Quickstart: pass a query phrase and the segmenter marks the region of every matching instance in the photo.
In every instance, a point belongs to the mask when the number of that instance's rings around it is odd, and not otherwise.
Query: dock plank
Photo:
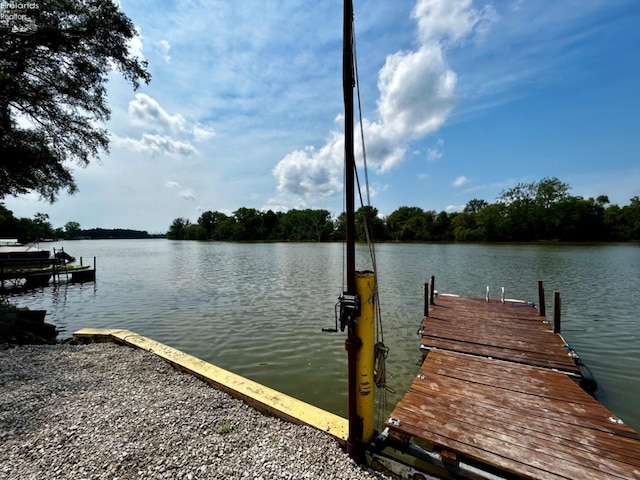
[[[596,478],[619,479],[640,478],[640,437],[633,429],[619,422],[615,415],[582,389],[567,373],[580,372],[565,348],[565,343],[533,306],[525,305],[514,307],[504,303],[458,297],[440,297],[421,324],[422,345],[428,349],[428,354],[409,390],[393,411],[385,426],[402,437],[412,437],[470,462],[501,471],[508,477],[556,479]]]
[[[592,397],[584,392],[564,374],[496,360],[488,361],[452,352],[434,350],[430,353],[410,389],[390,416],[400,421],[400,426],[386,425],[391,428],[452,450],[471,459],[504,469],[510,473],[532,478],[640,478],[640,439],[631,428],[610,421],[611,413]],[[546,376],[549,384],[554,386],[548,398],[526,382],[520,383],[523,387],[491,385],[485,380],[490,377],[502,378],[506,368],[520,378],[538,375]],[[468,376],[474,369],[485,382],[477,382]],[[458,371],[463,364],[467,371],[459,375]]]
[[[562,337],[554,333],[552,327],[533,305],[525,303],[490,301],[460,297],[441,296],[437,298],[435,305],[430,306],[429,316],[424,318],[419,331],[422,337],[421,344],[424,349],[437,348],[546,367],[579,374],[579,370],[570,354]]]

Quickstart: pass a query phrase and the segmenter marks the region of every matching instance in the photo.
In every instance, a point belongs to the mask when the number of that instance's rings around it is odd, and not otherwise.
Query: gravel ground
[[[295,425],[264,415],[240,401],[191,376],[178,371],[167,363],[147,352],[109,343],[78,346],[73,345],[27,346],[0,350],[0,479],[190,479],[234,478],[263,479],[382,479],[386,477],[357,466],[330,436],[310,428]]]

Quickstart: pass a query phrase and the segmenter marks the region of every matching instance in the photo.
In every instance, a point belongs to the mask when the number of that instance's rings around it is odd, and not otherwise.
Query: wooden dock
[[[640,436],[579,386],[580,371],[575,361],[575,353],[532,304],[439,295],[423,320],[419,332],[422,337],[421,347],[427,354],[415,380],[386,422],[389,441],[394,448],[405,451],[409,445],[425,454],[421,456],[446,473],[465,478],[596,479],[640,479]]]
[[[81,283],[95,281],[96,276],[95,269],[89,266],[75,265],[69,265],[58,263],[54,260],[50,260],[46,266],[19,266],[17,267],[0,260],[0,292],[6,289],[13,290],[26,289],[40,287],[49,285],[53,278],[53,283],[59,283],[63,280],[70,283]]]

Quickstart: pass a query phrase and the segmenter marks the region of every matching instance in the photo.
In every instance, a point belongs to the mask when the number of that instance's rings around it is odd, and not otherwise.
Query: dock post
[[[424,299],[423,316],[428,318],[429,314],[429,304],[430,298],[429,285],[426,281],[424,284]]]
[[[432,275],[430,281],[429,301],[430,304],[433,305],[435,304],[434,298],[435,290],[435,276]]]
[[[364,445],[369,444],[373,438],[374,432],[375,386],[374,372],[375,354],[375,303],[376,281],[374,272],[368,271],[356,272],[356,287],[360,300],[360,311],[353,328],[358,339],[359,345],[357,349],[355,366],[357,382],[356,399],[356,409],[361,437],[360,442]]]
[[[93,260],[93,267],[95,273],[96,270],[96,258],[94,255]]]
[[[83,266],[83,259],[84,258],[80,257],[80,266]]]
[[[542,316],[546,316],[545,297],[543,282],[542,280],[538,280],[538,284],[539,304],[539,315]]]
[[[561,333],[561,303],[560,294],[558,291],[554,291],[554,308],[553,333]]]

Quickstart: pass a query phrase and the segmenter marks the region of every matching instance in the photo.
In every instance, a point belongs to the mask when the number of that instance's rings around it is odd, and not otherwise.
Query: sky
[[[633,0],[354,0],[357,60],[367,173],[363,169],[361,127],[356,124],[356,152],[363,189],[366,176],[371,205],[384,217],[403,205],[439,211],[461,211],[469,200],[481,198],[493,204],[504,189],[554,176],[571,186],[570,194],[588,198],[606,194],[612,203],[624,206],[640,192],[640,2]],[[148,61],[152,82],[135,90],[114,71],[108,83],[110,151],[84,168],[72,165],[79,191],[70,197],[64,191],[53,205],[33,194],[3,199],[18,218],[45,212],[56,229],[73,220],[85,228],[127,228],[163,234],[177,217],[196,222],[203,211],[218,211],[230,215],[240,207],[279,211],[310,208],[329,210],[335,218],[344,208],[343,195],[342,2],[338,0],[121,0],[120,5],[140,32],[130,51]]]

